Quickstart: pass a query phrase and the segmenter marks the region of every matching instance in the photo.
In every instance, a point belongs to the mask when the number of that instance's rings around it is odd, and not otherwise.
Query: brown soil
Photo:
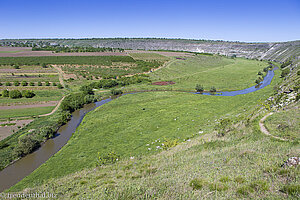
[[[153,82],[152,85],[170,85],[175,84],[175,82],[169,81],[162,81],[160,82]]]
[[[31,48],[15,47],[0,47],[0,51],[20,51],[21,52],[11,53],[2,53],[0,52],[0,57],[21,57],[40,56],[127,56],[127,53],[123,52],[86,52],[62,53],[54,53],[50,51],[31,51]]]
[[[193,53],[177,52],[169,52],[165,51],[167,52],[159,51],[152,51],[136,50],[126,50],[126,52],[131,53],[155,53],[165,56],[174,57],[172,56],[179,57],[191,57],[195,55]]]
[[[49,102],[41,104],[31,104],[23,105],[25,104],[20,105],[4,106],[0,106],[0,110],[16,109],[29,108],[43,107],[56,106],[58,102],[59,101],[49,101]]]
[[[18,130],[18,126],[22,127],[33,121],[33,119],[28,119],[24,120],[11,121],[7,122],[9,121],[1,122],[0,123],[1,124],[12,123],[16,123],[15,125],[11,126],[5,126],[7,127],[3,126],[0,126],[0,141],[9,136],[13,134],[14,133],[13,130],[16,131]]]

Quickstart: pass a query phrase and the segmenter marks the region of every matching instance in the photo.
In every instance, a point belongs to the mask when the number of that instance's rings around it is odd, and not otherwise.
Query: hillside
[[[0,45],[10,45],[33,44],[31,43],[42,45],[46,44],[51,45],[78,46],[103,47],[107,47],[127,49],[161,50],[171,50],[180,51],[201,52],[219,54],[229,56],[236,55],[237,57],[241,57],[270,60],[282,62],[290,57],[300,57],[300,40],[295,41],[274,43],[255,43],[233,42],[222,41],[202,40],[172,39],[139,38],[113,38],[101,39],[94,38],[96,39],[34,39],[22,40],[6,39],[0,40]]]

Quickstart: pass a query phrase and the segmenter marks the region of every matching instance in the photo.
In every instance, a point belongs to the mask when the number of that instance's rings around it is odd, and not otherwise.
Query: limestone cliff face
[[[45,39],[37,40],[39,39],[31,40],[0,40],[0,43],[6,41],[28,42],[28,41],[40,44],[40,43],[55,44],[73,46],[82,46],[105,47],[109,47],[129,49],[161,50],[173,50],[184,51],[199,52],[219,54],[229,56],[235,55],[238,57],[255,58],[260,59],[273,60],[281,62],[292,56],[299,60],[300,54],[300,40],[296,41],[275,43],[254,43],[232,42],[221,41],[199,40],[173,39],[140,38],[122,38],[100,39],[94,38],[96,39]]]

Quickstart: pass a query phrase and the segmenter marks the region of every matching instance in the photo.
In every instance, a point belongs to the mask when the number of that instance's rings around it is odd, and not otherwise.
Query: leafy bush
[[[9,97],[13,99],[20,98],[22,98],[22,95],[20,91],[18,90],[13,90],[9,92]]]
[[[3,85],[1,81],[0,84],[1,87]]]
[[[196,178],[192,180],[189,185],[195,190],[199,190],[203,188],[207,183],[207,181],[201,178]]]
[[[31,136],[24,136],[20,138],[18,144],[14,150],[14,153],[18,156],[24,156],[32,152],[40,146],[40,143],[35,139]]]
[[[112,152],[109,153],[103,156],[98,152],[97,163],[98,166],[106,165],[107,164],[111,164],[117,162],[120,156],[116,154],[116,153],[112,151]]]
[[[300,185],[298,184],[291,184],[287,185],[284,185],[282,189],[283,192],[290,195],[297,196],[299,197],[300,193]]]
[[[290,71],[287,67],[286,69],[282,70],[281,77],[282,78],[288,75]]]
[[[163,149],[167,149],[177,146],[179,144],[178,139],[165,139],[163,143],[164,145],[163,144]]]
[[[9,97],[9,91],[7,90],[3,90],[2,92],[2,96],[5,97]]]
[[[31,86],[35,86],[35,83],[34,82],[30,82],[29,85]]]
[[[215,130],[219,131],[218,132],[218,136],[224,136],[226,132],[228,132],[230,130],[232,123],[232,121],[230,119],[226,118],[225,119],[221,119],[219,123],[215,126]]]
[[[45,86],[50,86],[50,82],[48,81],[46,81],[45,84]]]
[[[18,81],[14,81],[14,86],[19,86],[20,84],[20,82]]]
[[[26,98],[31,98],[35,96],[35,93],[33,91],[27,90],[23,90],[22,92],[22,96],[24,96]]]
[[[210,92],[216,92],[216,89],[213,85],[210,90]]]
[[[197,84],[195,88],[196,91],[199,92],[203,92],[204,90],[204,89],[203,85],[201,85]]]
[[[260,75],[262,75],[264,74],[260,71],[259,70],[258,75],[262,76]]]
[[[14,69],[20,69],[19,65],[14,65],[14,67],[13,65]]]
[[[93,87],[90,85],[84,85],[80,87],[80,91],[84,92],[82,93],[93,95],[94,94]]]
[[[57,85],[58,89],[63,89],[63,87],[59,82]]]
[[[293,61],[289,60],[285,62],[281,65],[281,67],[282,69],[286,67],[291,64],[293,63],[291,62]]]
[[[112,95],[119,95],[123,93],[122,90],[112,89],[111,92]]]
[[[28,82],[26,81],[22,81],[21,85],[23,86],[27,86],[28,84]]]
[[[11,86],[11,83],[10,82],[6,82],[5,85],[6,86]]]
[[[38,82],[37,86],[38,84],[38,86],[42,86],[42,82]]]
[[[58,85],[54,82],[53,81],[52,86],[56,86]]]

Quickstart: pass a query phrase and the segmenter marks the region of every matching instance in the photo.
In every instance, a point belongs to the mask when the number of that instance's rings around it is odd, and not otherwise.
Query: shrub
[[[47,68],[48,67],[47,64],[43,63],[42,66],[43,68]]]
[[[203,92],[204,91],[204,87],[201,85],[197,84],[195,88],[196,91],[199,92]]]
[[[284,185],[282,189],[283,192],[287,194],[295,196],[299,196],[300,194],[300,185],[298,184],[291,184],[287,185]]]
[[[259,70],[258,75],[262,76],[260,75],[262,75],[264,74],[260,71]]]
[[[241,176],[237,176],[239,177],[235,177],[234,181],[238,183],[240,183],[240,184],[245,182],[245,179]]]
[[[59,82],[57,85],[58,89],[63,89],[64,88]]]
[[[112,152],[109,153],[103,156],[98,152],[97,163],[98,166],[102,166],[103,165],[115,163],[117,160],[118,162],[118,160],[120,156],[116,154],[116,153],[112,151]]]
[[[26,81],[22,81],[21,85],[23,86],[27,86],[28,84],[28,82]]]
[[[112,95],[119,95],[123,93],[122,90],[112,89],[111,92]]]
[[[31,136],[24,136],[20,138],[18,144],[14,150],[14,153],[18,156],[24,156],[32,152],[40,146],[40,143],[35,139]]]
[[[209,185],[209,189],[212,191],[224,191],[228,189],[228,186],[222,183],[212,183]]]
[[[52,84],[53,86],[57,86],[57,85],[54,81]]]
[[[28,90],[24,90],[23,92],[22,90],[22,96],[24,96],[26,98],[31,98],[35,96],[35,93],[32,91]]]
[[[282,78],[288,75],[290,71],[289,68],[285,68],[287,69],[282,70],[281,77]]]
[[[218,180],[221,182],[226,183],[224,182],[229,182],[230,180],[231,179],[227,176],[223,176]]]
[[[238,193],[236,194],[245,195],[249,195],[250,192],[253,192],[253,189],[251,187],[244,185],[239,187],[238,187],[236,192]]]
[[[226,132],[227,132],[231,129],[232,121],[230,119],[226,118],[225,119],[221,119],[219,123],[215,126],[215,130],[219,131],[218,132],[218,134],[216,135],[220,136],[224,136]]]
[[[85,94],[89,94],[93,95],[94,93],[93,89],[91,85],[84,85],[80,87],[80,91],[81,91]]]
[[[46,81],[45,84],[45,86],[50,86],[50,82],[48,81]]]
[[[14,65],[14,67],[13,65],[14,69],[20,69],[19,65]]]
[[[6,86],[11,86],[11,83],[10,82],[6,82],[5,85]]]
[[[20,84],[20,82],[18,81],[14,81],[14,86],[19,86]]]
[[[9,91],[7,90],[3,90],[2,92],[2,96],[5,97],[9,97]]]
[[[192,180],[189,185],[195,190],[199,190],[203,188],[207,183],[206,180],[200,178],[196,178]]]
[[[38,86],[42,86],[42,82],[38,82],[37,84]]]
[[[265,191],[269,190],[269,184],[265,181],[261,180],[257,180],[253,182],[251,182],[249,186],[253,189],[255,189],[257,191]]]
[[[31,86],[35,86],[35,83],[34,82],[30,82],[29,85]]]
[[[167,149],[177,146],[179,144],[178,139],[165,139],[164,143],[163,141],[164,146],[163,144],[163,149]]]
[[[216,92],[216,89],[213,85],[210,90],[210,92]]]
[[[2,86],[3,85],[0,81],[0,86]]]
[[[290,60],[285,62],[281,65],[281,67],[282,69],[291,64],[292,64],[292,61]]]
[[[20,98],[22,98],[22,95],[20,91],[18,90],[13,90],[9,92],[9,97],[13,99]]]
[[[39,135],[46,139],[48,139],[54,137],[54,136],[56,132],[54,129],[49,126],[45,126],[47,127],[42,127],[39,132]]]

